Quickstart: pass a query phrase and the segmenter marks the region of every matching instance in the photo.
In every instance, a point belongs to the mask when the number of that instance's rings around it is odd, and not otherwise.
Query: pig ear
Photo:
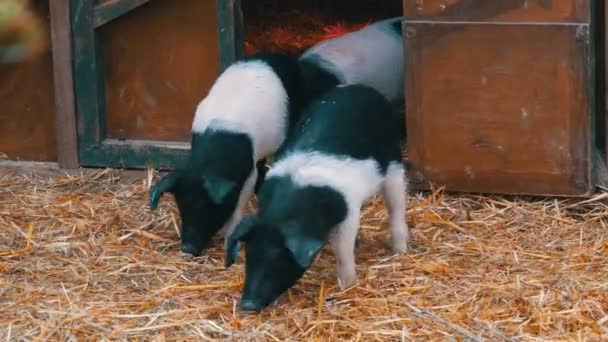
[[[307,236],[301,233],[297,233],[299,230],[294,227],[290,227],[293,229],[287,229],[284,235],[285,243],[287,248],[291,253],[295,260],[301,268],[307,269],[312,263],[316,254],[321,248],[324,242],[323,240],[313,236]]]
[[[236,182],[222,177],[203,177],[203,185],[205,189],[214,203],[219,205],[223,202],[225,198],[236,186]]]
[[[237,255],[239,251],[239,242],[246,238],[247,234],[250,232],[254,225],[254,216],[248,216],[243,219],[237,226],[231,235],[227,238],[225,256],[225,267],[227,268],[234,264]]]
[[[150,188],[149,194],[150,200],[150,209],[156,209],[158,205],[159,200],[162,194],[166,192],[172,192],[178,178],[178,174],[174,172],[164,177],[158,182]]]

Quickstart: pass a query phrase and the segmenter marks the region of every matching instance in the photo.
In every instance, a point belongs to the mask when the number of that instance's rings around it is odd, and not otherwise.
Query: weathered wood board
[[[585,196],[594,190],[591,151],[595,133],[594,128],[596,87],[591,76],[596,71],[593,59],[594,47],[590,38],[590,2],[577,0],[539,1],[415,1],[405,0],[404,43],[407,49],[406,102],[408,137],[408,156],[411,169],[410,180],[414,188],[426,188],[430,182],[454,191],[546,195]]]

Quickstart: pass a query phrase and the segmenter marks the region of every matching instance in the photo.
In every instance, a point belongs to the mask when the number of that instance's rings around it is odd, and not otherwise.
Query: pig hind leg
[[[406,213],[407,199],[407,191],[404,168],[401,162],[394,162],[389,165],[382,187],[384,200],[388,211],[391,242],[392,248],[395,253],[403,253],[407,251],[409,236],[409,231],[405,217]]]

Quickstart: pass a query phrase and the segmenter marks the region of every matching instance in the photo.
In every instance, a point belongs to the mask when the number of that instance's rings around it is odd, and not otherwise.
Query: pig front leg
[[[221,231],[224,236],[224,249],[226,249],[226,245],[228,238],[242,219],[246,204],[251,197],[253,195],[258,175],[258,171],[256,167],[254,167],[250,175],[245,182],[241,191],[237,204],[233,213],[231,217],[227,222],[222,228]]]
[[[401,163],[394,163],[389,166],[382,187],[384,200],[389,214],[389,223],[392,249],[396,253],[407,253],[409,237],[409,231],[405,217],[406,213],[407,199],[407,191],[404,168]]]
[[[357,279],[355,257],[355,244],[360,221],[360,210],[353,210],[349,207],[349,212],[347,218],[337,227],[335,235],[333,236],[332,243],[337,263],[337,278],[339,286],[343,290],[355,285]]]

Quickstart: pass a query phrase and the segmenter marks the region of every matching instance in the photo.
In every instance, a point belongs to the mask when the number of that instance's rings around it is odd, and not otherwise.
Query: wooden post
[[[217,6],[219,43],[220,57],[220,63],[222,71],[241,56],[243,51],[243,29],[241,7],[241,0],[216,0]]]
[[[56,114],[56,127],[58,158],[58,163],[60,167],[69,169],[78,168],[79,164],[78,151],[78,144],[74,92],[72,60],[71,59],[71,35],[70,0],[51,0],[50,3],[50,18],[53,62],[54,82],[54,91]]]

